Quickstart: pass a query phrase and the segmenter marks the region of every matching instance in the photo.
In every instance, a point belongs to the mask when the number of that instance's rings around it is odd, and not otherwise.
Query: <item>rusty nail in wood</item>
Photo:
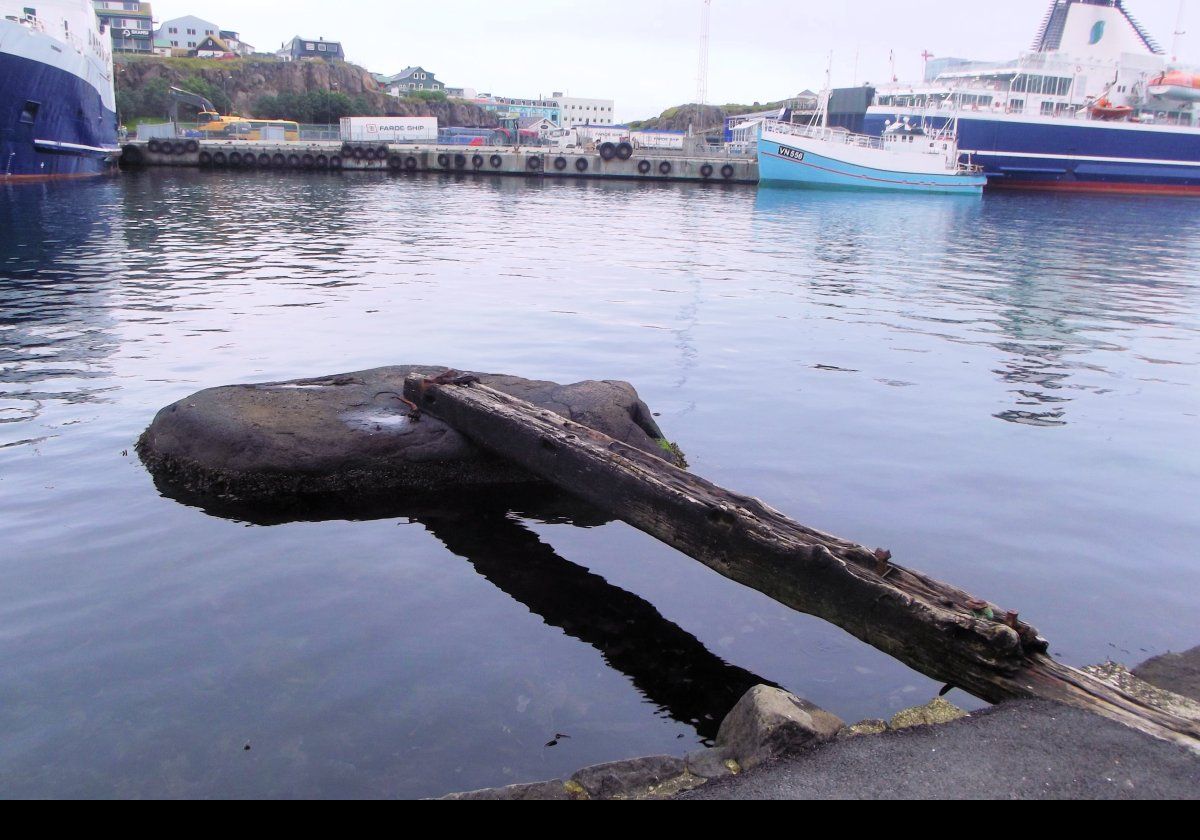
[[[1006,614],[1006,624],[1013,629],[1017,629],[1019,624],[1019,612],[1010,610]]]
[[[988,602],[975,599],[971,599],[966,602],[967,608],[973,612],[982,612],[988,609],[989,605]]]
[[[892,553],[885,549],[877,548],[874,553],[876,564],[876,572],[881,575],[885,575],[890,569],[889,561],[892,557]]]

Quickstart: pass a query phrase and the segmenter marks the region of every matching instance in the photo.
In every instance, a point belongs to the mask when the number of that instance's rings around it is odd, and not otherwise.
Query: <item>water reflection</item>
[[[102,182],[88,185],[45,184],[0,186],[0,424],[22,424],[37,421],[51,401],[75,405],[99,401],[111,390],[109,357],[116,351],[115,320],[111,312],[115,280],[121,269],[123,245],[121,227],[112,221],[121,193],[115,184]],[[23,436],[0,438],[0,448],[45,440]]]
[[[714,741],[720,723],[749,688],[772,682],[728,663],[708,650],[697,638],[663,617],[652,604],[557,554],[524,524],[523,520],[585,528],[599,527],[611,521],[606,514],[583,502],[549,488],[528,487],[508,488],[501,492],[475,491],[403,499],[376,497],[309,500],[293,506],[271,507],[197,497],[165,480],[155,480],[159,491],[169,498],[204,509],[208,514],[263,525],[344,520],[360,522],[401,518],[422,525],[452,553],[468,561],[480,575],[552,626],[599,651],[610,667],[625,675],[639,692],[669,718],[690,725],[706,743]]]
[[[41,445],[0,447],[0,718],[0,779],[28,794],[422,795],[554,775],[639,752],[684,751],[759,674],[850,718],[885,716],[918,698],[926,683],[832,628],[790,614],[630,530],[548,502],[454,500],[357,511],[286,511],[283,527],[241,527],[245,512],[213,510],[214,518],[161,496],[127,449],[159,408],[207,386],[318,375],[399,363],[450,364],[563,381],[616,378],[633,381],[702,474],[822,527],[915,556],[934,575],[1022,607],[1074,665],[1103,660],[1111,642],[1148,654],[1195,641],[1195,566],[1200,323],[1195,203],[996,195],[968,202],[662,185],[540,182],[518,179],[154,172],[99,183],[0,189],[0,436]],[[188,786],[163,785],[168,752]],[[542,749],[556,730],[573,732],[571,743]]]
[[[1192,259],[1187,243],[1200,233],[1200,219],[1189,213],[1183,222],[1164,227],[1158,220],[1185,206],[1170,201],[1133,210],[1128,203],[1100,201],[1061,207],[1056,197],[989,195],[984,200],[807,192],[764,188],[759,191],[756,207],[760,241],[776,243],[783,234],[794,244],[792,281],[807,280],[821,306],[843,309],[857,316],[901,315],[912,324],[889,323],[894,330],[929,332],[946,341],[990,347],[1000,352],[1000,364],[990,370],[1007,388],[1012,406],[993,414],[1003,421],[1043,427],[1065,426],[1074,392],[1096,388],[1080,380],[1080,374],[1104,370],[1103,354],[1122,350],[1121,333],[1155,324],[1157,311],[1172,319],[1193,292],[1180,278]]]

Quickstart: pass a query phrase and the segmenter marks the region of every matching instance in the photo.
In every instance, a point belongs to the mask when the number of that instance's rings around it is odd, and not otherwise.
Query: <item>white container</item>
[[[633,132],[632,141],[636,148],[651,149],[664,149],[683,150],[685,135],[673,133],[645,132]]]
[[[340,136],[342,141],[361,142],[436,142],[438,138],[438,119],[434,117],[347,117],[340,120]]]

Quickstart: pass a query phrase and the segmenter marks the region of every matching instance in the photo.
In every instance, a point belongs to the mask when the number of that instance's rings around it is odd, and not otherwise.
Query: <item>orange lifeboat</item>
[[[1200,76],[1180,71],[1172,71],[1162,74],[1150,81],[1147,92],[1152,97],[1160,99],[1167,99],[1186,102],[1200,101]]]
[[[1130,106],[1117,106],[1106,98],[1102,98],[1090,106],[1088,110],[1093,119],[1108,121],[1128,120],[1135,110]]]

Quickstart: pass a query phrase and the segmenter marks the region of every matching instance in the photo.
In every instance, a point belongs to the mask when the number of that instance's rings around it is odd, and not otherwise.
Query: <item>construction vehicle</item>
[[[214,104],[205,97],[177,87],[170,87],[170,119],[177,127],[179,123],[179,104],[190,105],[198,109],[197,128],[198,136],[210,139],[233,139],[259,141],[264,140],[295,141],[300,140],[300,128],[298,122],[279,120],[256,120],[233,115],[221,115]]]

